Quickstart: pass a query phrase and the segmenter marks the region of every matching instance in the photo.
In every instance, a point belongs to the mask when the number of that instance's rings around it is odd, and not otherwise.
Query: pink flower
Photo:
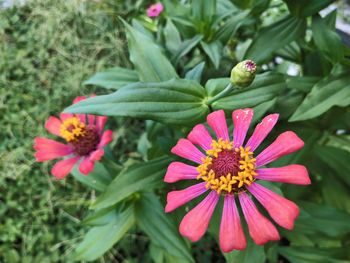
[[[163,3],[158,3],[151,5],[147,10],[147,16],[150,17],[158,17],[163,10],[164,8],[162,4]]]
[[[200,182],[183,190],[168,193],[165,211],[170,212],[209,190],[209,194],[195,207],[187,213],[180,224],[179,230],[182,235],[194,242],[198,241],[205,233],[220,197],[224,198],[223,212],[220,227],[220,246],[223,252],[229,252],[235,249],[242,250],[246,248],[246,241],[236,203],[240,202],[245,220],[248,226],[249,233],[255,243],[261,245],[269,241],[281,239],[275,226],[266,217],[261,214],[251,198],[254,197],[267,211],[272,219],[279,225],[289,230],[293,229],[295,220],[300,212],[296,204],[259,184],[259,180],[305,185],[311,184],[307,171],[304,166],[295,164],[277,168],[264,168],[262,167],[287,154],[297,151],[303,147],[304,143],[294,132],[288,131],[281,134],[265,149],[255,157],[254,152],[271,131],[278,119],[279,114],[272,114],[265,117],[256,127],[251,137],[243,146],[253,115],[253,110],[248,108],[233,111],[232,116],[234,127],[233,136],[229,135],[224,110],[215,111],[207,116],[208,126],[215,132],[217,140],[213,139],[205,126],[201,124],[196,125],[189,134],[187,139],[180,139],[172,149],[172,153],[196,163],[197,167],[179,162],[172,162],[169,166],[164,181],[170,183],[182,180],[199,180]]]
[[[59,118],[52,116],[50,116],[46,122],[45,127],[49,132],[64,139],[68,143],[66,144],[43,137],[35,137],[34,149],[36,150],[35,157],[38,162],[42,162],[59,158],[67,157],[62,160],[57,162],[53,167],[51,171],[52,175],[58,179],[62,179],[69,174],[75,164],[79,161],[79,170],[82,174],[87,175],[93,171],[95,161],[99,161],[104,154],[104,147],[112,141],[112,131],[108,130],[104,131],[104,126],[107,120],[107,117],[82,114],[61,113]],[[76,103],[87,98],[84,96],[79,96],[72,103]]]

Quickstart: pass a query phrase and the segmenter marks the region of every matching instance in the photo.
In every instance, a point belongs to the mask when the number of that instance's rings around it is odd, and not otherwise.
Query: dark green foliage
[[[98,70],[116,65],[127,65],[126,57],[123,50],[123,40],[116,29],[117,21],[110,15],[98,13],[96,3],[86,6],[80,1],[43,1],[32,1],[27,5],[4,10],[0,8],[0,94],[1,100],[0,127],[0,257],[0,262],[62,262],[66,255],[70,254],[76,239],[84,232],[78,224],[88,207],[91,191],[71,177],[60,183],[49,174],[51,166],[47,163],[38,165],[34,160],[33,141],[36,136],[47,136],[48,134],[44,129],[44,124],[49,115],[56,115],[65,107],[71,104],[72,100],[78,95],[89,94],[92,90],[81,86],[81,82]],[[120,125],[116,143],[122,143],[127,133]],[[120,154],[131,151],[133,145],[129,149],[119,148]]]
[[[350,153],[350,125],[349,48],[342,43],[335,29],[336,11],[322,18],[318,12],[333,1],[283,1],[253,0],[245,1],[213,0],[180,2],[164,0],[165,11],[156,19],[145,18],[144,12],[149,3],[145,1],[116,3],[108,0],[99,3],[58,4],[63,15],[52,7],[49,17],[40,13],[46,5],[37,1],[24,8],[4,11],[7,21],[1,35],[5,40],[5,48],[1,50],[5,58],[0,65],[4,68],[1,80],[9,88],[4,90],[3,142],[0,147],[16,154],[16,162],[3,162],[5,173],[0,180],[1,192],[6,203],[1,205],[2,225],[10,231],[0,234],[3,257],[14,262],[25,253],[52,261],[65,260],[98,260],[165,263],[170,262],[346,262],[349,258],[350,214],[350,173],[348,165]],[[218,247],[218,230],[221,218],[222,202],[218,204],[207,233],[199,243],[192,244],[179,235],[178,226],[185,213],[200,201],[201,197],[168,214],[163,213],[166,195],[170,190],[187,188],[189,182],[179,182],[174,185],[164,184],[163,179],[167,166],[174,156],[170,157],[170,151],[178,138],[186,137],[191,127],[205,120],[207,113],[222,108],[229,115],[234,109],[252,107],[255,111],[253,122],[257,123],[266,113],[280,113],[279,123],[263,144],[268,146],[281,131],[294,130],[305,142],[305,147],[299,152],[282,158],[270,165],[276,167],[299,162],[307,167],[313,184],[306,187],[268,183],[263,185],[296,202],[301,210],[293,231],[279,229],[282,240],[257,247],[249,238],[247,250],[222,254]],[[116,139],[92,174],[85,178],[75,169],[64,183],[51,182],[46,165],[33,164],[31,146],[33,137],[44,133],[42,126],[49,112],[55,114],[65,106],[67,112],[89,113],[113,116],[107,124],[115,131]],[[230,90],[218,99],[212,99],[227,87],[230,69],[243,58],[254,59],[258,64],[258,72],[252,84],[248,88]],[[91,86],[107,88],[96,92],[105,94],[68,107],[74,95],[89,94]],[[28,225],[25,220],[14,220],[23,216],[32,219],[33,223],[44,227],[27,229]],[[123,44],[124,36],[118,32],[125,29],[128,51]],[[19,205],[18,192],[29,205]],[[27,235],[34,241],[27,248]],[[4,191],[18,185],[19,191]],[[9,171],[17,171],[17,176],[13,177]],[[294,69],[296,76],[291,76],[290,69]],[[247,235],[246,223],[241,218]],[[119,13],[123,22],[116,17]]]
[[[310,188],[269,184],[265,185],[300,204],[301,212],[293,231],[282,231],[282,241],[259,247],[249,240],[246,251],[235,251],[213,259],[211,252],[218,248],[205,237],[193,250],[192,255],[201,262],[213,260],[220,263],[225,258],[227,262],[288,262],[314,262],[323,259],[333,262],[346,262],[348,244],[343,242],[349,235],[349,206],[347,161],[349,153],[348,120],[349,91],[348,66],[349,62],[344,55],[348,48],[343,45],[334,28],[334,12],[323,19],[316,13],[330,2],[311,3],[302,9],[299,2],[288,2],[289,13],[287,6],[277,7],[278,16],[269,18],[260,15],[270,8],[268,1],[248,1],[243,5],[233,5],[230,1],[220,0],[215,7],[212,1],[193,1],[192,5],[181,5],[165,1],[166,19],[161,18],[153,24],[158,27],[156,35],[146,29],[151,27],[141,17],[133,21],[133,27],[126,24],[130,55],[130,59],[141,81],[133,84],[126,81],[123,87],[116,86],[117,91],[112,94],[91,99],[69,107],[67,111],[81,113],[94,113],[117,116],[125,116],[153,120],[140,140],[138,148],[146,160],[161,156],[168,159],[167,154],[175,142],[174,138],[185,137],[188,132],[187,126],[192,126],[203,120],[208,111],[223,109],[228,113],[237,108],[253,107],[255,111],[254,124],[269,112],[280,112],[280,124],[264,145],[269,144],[279,130],[294,130],[306,143],[302,151],[279,160],[272,165],[280,166],[292,163],[302,163],[308,167],[313,184]],[[156,165],[158,159],[134,165],[122,171],[93,204],[94,209],[103,209],[120,204],[135,208],[136,224],[151,240],[149,248],[150,257],[156,262],[174,262],[190,260],[186,247],[182,247],[178,233],[170,230],[178,225],[183,215],[193,204],[187,205],[178,212],[164,216],[157,197],[152,193],[142,193],[156,190],[162,200],[169,189],[160,180],[166,171]],[[229,81],[229,72],[235,61],[243,58],[253,59],[260,65],[266,63],[264,68],[260,68],[255,80],[249,88],[236,89],[213,101],[214,97],[225,89]],[[220,223],[220,204],[210,225],[210,237],[217,241],[217,229]],[[312,38],[306,38],[307,16],[312,16]],[[290,76],[286,73],[290,65],[297,66],[298,76]],[[281,56],[284,60],[279,66],[276,56]],[[162,122],[157,130],[154,121]],[[208,245],[206,252],[196,253]],[[124,74],[118,78],[123,82]],[[307,247],[298,251],[299,246]],[[203,259],[203,253],[209,254]],[[116,80],[119,73],[113,76]],[[318,256],[317,247],[321,251]]]

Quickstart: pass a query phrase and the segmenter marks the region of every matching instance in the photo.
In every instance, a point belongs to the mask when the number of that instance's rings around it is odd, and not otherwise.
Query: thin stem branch
[[[232,84],[230,83],[229,83],[224,90],[223,90],[219,93],[213,97],[209,99],[207,103],[210,105],[214,102],[221,98],[222,98],[229,94],[233,89],[234,88]]]

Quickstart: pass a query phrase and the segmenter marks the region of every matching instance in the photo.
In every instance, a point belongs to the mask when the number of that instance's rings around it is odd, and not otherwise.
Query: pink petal
[[[262,245],[270,241],[275,240],[279,240],[280,238],[279,234],[277,230],[273,224],[259,212],[257,208],[253,202],[246,193],[239,194],[239,198],[244,216],[246,220],[248,227],[250,235],[254,241],[258,245]]]
[[[167,196],[167,203],[165,208],[165,212],[167,213],[172,211],[181,206],[200,195],[207,191],[207,190],[206,186],[205,188],[206,182],[203,182],[189,187],[183,190],[169,192]]]
[[[205,158],[205,155],[194,146],[189,140],[185,139],[180,139],[177,143],[171,150],[172,153],[184,158],[191,160],[199,164],[203,163],[202,162],[202,158]]]
[[[205,151],[209,149],[211,149],[212,138],[208,131],[207,130],[204,125],[200,124],[199,124],[195,126],[190,133],[189,132],[188,138],[193,144],[197,144],[202,147]]]
[[[86,99],[86,96],[78,96],[73,100],[73,104],[75,104],[81,101]]]
[[[37,162],[42,162],[59,158],[69,155],[69,153],[67,154],[63,154],[55,152],[45,152],[39,151],[37,152],[36,152],[34,156],[35,156]]]
[[[220,226],[220,246],[223,252],[226,253],[230,252],[235,249],[238,250],[244,250],[246,247],[246,241],[244,233],[241,225],[240,218],[235,202],[234,195],[226,195],[224,200],[224,204],[222,218]]]
[[[40,162],[46,161],[62,157],[71,154],[75,150],[69,146],[50,139],[45,138],[41,137],[37,137],[34,141],[34,145],[33,147],[36,151],[35,156],[37,161]]]
[[[36,137],[34,141],[34,149],[39,150],[48,150],[50,151],[58,149],[65,149],[70,148],[69,146],[51,139],[50,139],[43,137]]]
[[[86,115],[84,114],[75,114],[75,115],[81,122],[86,123]],[[73,104],[75,104],[81,101],[86,99],[86,96],[80,96],[76,97],[73,101]]]
[[[257,156],[257,161],[256,163],[257,167],[267,164],[283,156],[291,153],[296,151],[300,149],[304,146],[304,142],[293,132],[292,131],[288,131],[279,135],[273,143],[269,145],[266,149]]]
[[[290,165],[278,168],[263,168],[256,170],[257,174],[258,172],[257,179],[269,181],[286,183],[302,185],[307,185],[311,184],[311,182],[306,167],[305,167],[301,165],[293,164],[291,165]]]
[[[60,116],[61,121],[65,121],[66,119],[74,117],[75,116],[71,113],[61,113]]]
[[[102,134],[105,124],[107,121],[108,117],[104,116],[96,116],[96,127],[99,133]]]
[[[254,151],[261,143],[267,136],[271,131],[277,122],[278,120],[279,114],[273,114],[266,116],[256,127],[252,135],[248,141],[246,145],[247,148],[249,146],[251,151]]]
[[[234,146],[238,148],[243,144],[248,130],[253,116],[253,109],[247,108],[245,109],[239,109],[232,112],[232,118],[234,125],[233,136]]]
[[[156,3],[158,4],[151,5],[147,10],[147,16],[150,17],[155,17],[159,16],[159,15],[163,10],[163,5],[160,3]]]
[[[221,138],[224,140],[230,140],[228,133],[228,131],[225,114],[223,110],[219,110],[209,114],[207,117],[207,121],[208,125],[212,128],[216,135],[218,140],[219,139]]]
[[[180,234],[186,237],[193,242],[198,241],[205,233],[217,203],[219,199],[219,195],[215,191],[211,191],[206,198],[202,201],[195,207],[185,215],[180,224],[179,230]]]
[[[50,173],[58,179],[62,179],[68,175],[76,163],[77,162],[78,162],[81,157],[80,156],[76,156],[71,158],[63,160],[62,160],[56,163],[53,167]]]
[[[45,124],[45,128],[51,133],[55,135],[60,136],[60,128],[62,123],[61,120],[53,116],[50,116],[46,122]]]
[[[108,144],[113,140],[113,134],[112,130],[108,130],[104,131],[102,135],[99,143],[97,147],[98,148],[102,148],[106,146]]]
[[[92,126],[93,125],[95,125],[95,116],[90,114],[87,115],[88,119],[88,124]]]
[[[163,6],[162,3],[157,3],[153,5],[155,9],[156,9],[160,12],[164,11],[163,10]]]
[[[102,149],[98,149],[94,151],[93,151],[90,155],[89,157],[90,161],[99,161],[102,157],[104,154],[104,150]]]
[[[94,167],[94,162],[92,161],[87,157],[85,157],[81,163],[79,165],[79,170],[82,174],[87,175],[91,172],[93,171]]]
[[[86,114],[75,114],[75,118],[76,117],[81,121],[79,122],[86,123]]]
[[[196,167],[179,162],[172,162],[168,167],[164,180],[165,182],[170,183],[176,182],[180,180],[184,180],[195,179],[198,175],[198,171],[197,173]]]
[[[295,220],[299,214],[299,209],[297,205],[291,201],[258,184],[254,183],[247,188],[253,195],[265,208],[276,223],[285,228],[290,230],[293,229]]]

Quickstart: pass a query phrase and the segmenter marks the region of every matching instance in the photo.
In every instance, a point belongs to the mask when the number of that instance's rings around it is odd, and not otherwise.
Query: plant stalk
[[[226,88],[216,95],[208,100],[207,103],[210,105],[214,102],[224,97],[230,93],[234,88],[235,87],[231,84],[233,83],[229,83],[226,87]]]

